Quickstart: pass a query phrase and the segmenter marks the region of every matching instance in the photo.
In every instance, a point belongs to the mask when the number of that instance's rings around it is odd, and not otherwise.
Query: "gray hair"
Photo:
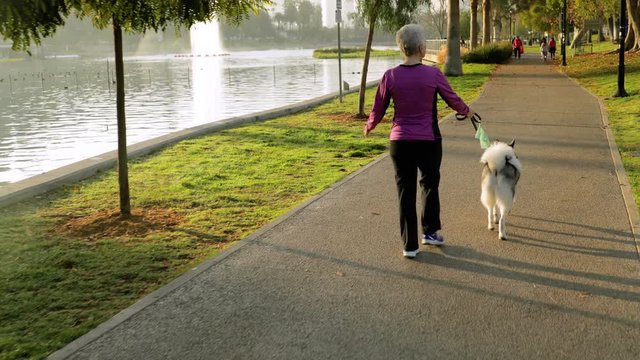
[[[396,34],[396,42],[398,46],[405,56],[411,56],[417,53],[425,41],[425,36],[423,30],[421,26],[417,24],[408,24],[399,29]]]

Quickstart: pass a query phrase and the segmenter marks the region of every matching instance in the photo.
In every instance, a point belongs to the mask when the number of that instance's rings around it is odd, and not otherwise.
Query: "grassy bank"
[[[568,66],[560,68],[571,77],[575,79],[583,86],[602,99],[606,108],[610,125],[620,151],[624,165],[633,189],[636,204],[640,204],[640,129],[638,125],[640,117],[640,52],[625,54],[625,88],[630,96],[622,98],[612,97],[617,88],[618,53],[609,54],[601,53],[573,57],[567,61]]]
[[[389,121],[383,122],[367,140],[362,138],[363,121],[352,116],[357,106],[357,93],[345,97],[344,104],[334,101],[303,113],[227,130],[179,143],[153,155],[131,161],[130,178],[134,215],[130,220],[120,221],[116,215],[118,198],[116,172],[110,171],[93,178],[22,203],[0,210],[0,359],[41,358],[87,332],[144,296],[286,212],[374,159],[387,149]],[[493,67],[489,65],[464,65],[465,76],[451,79],[452,85],[464,99],[470,102],[478,96]],[[369,89],[367,108],[376,89]]]
[[[314,50],[313,57],[320,59],[338,59],[338,48],[330,48],[328,49],[318,49]],[[341,48],[340,53],[342,58],[364,58],[365,54],[365,48]],[[400,58],[403,56],[399,50],[382,50],[372,49],[370,56],[373,57],[396,57]]]

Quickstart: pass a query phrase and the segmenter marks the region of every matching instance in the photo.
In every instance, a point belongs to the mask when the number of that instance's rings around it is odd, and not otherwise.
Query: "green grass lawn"
[[[157,153],[130,162],[130,182],[134,217],[126,222],[120,221],[114,213],[118,206],[117,177],[113,170],[93,178],[0,210],[0,359],[42,358],[92,329],[142,297],[290,210],[297,205],[370,162],[387,150],[390,114],[366,140],[362,136],[363,120],[354,118],[358,94],[346,95],[342,104],[336,100],[303,113],[227,130],[182,142]],[[494,65],[464,65],[465,76],[451,78],[452,87],[469,103],[478,97]],[[368,109],[376,89],[368,89]],[[440,117],[450,113],[440,101]]]
[[[591,44],[587,44],[583,45],[583,49],[581,51],[588,53],[592,53],[590,52],[597,53],[608,52],[613,51],[618,48],[618,45],[613,43],[609,41],[597,41],[596,37],[598,36],[594,35],[594,40]],[[525,51],[524,53],[536,54],[540,54],[540,49],[539,44],[535,45],[535,44],[531,46],[527,45],[524,46]],[[568,45],[566,46],[567,58],[574,58],[576,51]],[[558,43],[557,46],[556,57],[561,59],[561,44]],[[577,56],[581,56],[580,52]]]
[[[633,189],[636,204],[640,204],[640,129],[638,125],[640,121],[640,53],[625,53],[625,88],[630,96],[622,98],[616,98],[612,97],[617,88],[618,53],[599,53],[577,56],[567,60],[567,67],[559,67],[571,77],[576,79],[580,84],[598,96],[602,98],[608,115],[609,122],[616,140],[617,145],[620,151],[625,168]]]
[[[338,48],[330,48],[328,49],[318,49],[314,50],[313,57],[320,59],[338,59]],[[341,48],[340,54],[342,58],[364,58],[365,54],[365,48]],[[373,57],[398,57],[400,60],[402,57],[402,53],[398,50],[382,50],[372,49],[370,56]]]

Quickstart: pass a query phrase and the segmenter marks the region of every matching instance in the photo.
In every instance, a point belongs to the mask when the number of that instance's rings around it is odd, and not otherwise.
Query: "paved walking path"
[[[516,139],[516,149],[524,168],[518,198],[508,223],[509,241],[498,241],[497,233],[486,230],[486,214],[479,200],[481,151],[470,124],[448,120],[442,126],[444,149],[441,191],[443,231],[447,245],[441,248],[423,246],[415,261],[401,257],[396,196],[390,159],[385,157],[301,207],[287,217],[242,241],[239,245],[144,300],[53,356],[54,358],[93,359],[582,359],[640,359],[640,259],[603,124],[598,100],[532,54],[497,70],[474,108],[482,115],[491,138]]]

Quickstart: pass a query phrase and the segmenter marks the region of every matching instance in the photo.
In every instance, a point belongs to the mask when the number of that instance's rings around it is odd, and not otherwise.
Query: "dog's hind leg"
[[[509,209],[504,208],[506,207],[501,207],[500,210],[500,215],[498,227],[499,227],[499,239],[501,240],[505,240],[507,239],[506,230],[506,222],[507,214],[509,213]]]
[[[497,205],[500,211],[499,224],[499,240],[507,240],[506,227],[506,223],[507,217],[513,205],[513,194],[509,191],[503,191],[498,194]]]
[[[492,208],[488,210],[488,224],[487,226],[488,230],[494,230],[494,224],[493,219],[495,215],[494,214],[494,208]]]
[[[494,225],[497,219],[496,213],[497,209],[495,196],[493,192],[493,189],[489,187],[485,187],[485,183],[483,185],[481,197],[481,201],[483,205],[487,211],[487,228],[490,230],[494,230]]]
[[[495,194],[496,178],[491,172],[488,166],[485,164],[482,175],[481,190],[481,202],[487,211],[487,228],[490,230],[494,230],[494,224],[498,222],[496,222],[496,198]]]
[[[490,231],[495,229],[495,225],[499,223],[498,212],[499,212],[498,205],[497,205],[494,200],[494,205],[490,207],[484,206],[487,207],[488,217],[487,221],[488,225],[487,227]]]
[[[496,213],[497,208],[495,198],[491,190],[483,188],[481,197],[481,201],[487,211],[487,228],[490,230],[494,230],[494,225],[497,218]]]

